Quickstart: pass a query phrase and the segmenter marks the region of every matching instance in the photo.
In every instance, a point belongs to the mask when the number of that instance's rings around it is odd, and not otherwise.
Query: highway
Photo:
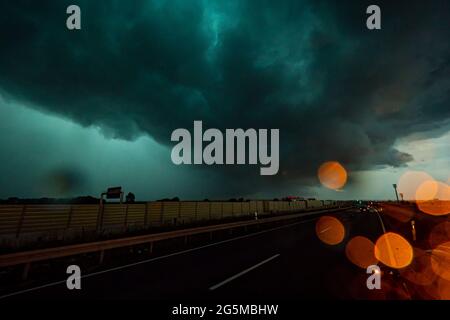
[[[345,239],[339,244],[334,246],[323,243],[316,235],[315,227],[318,217],[308,217],[290,224],[207,244],[202,246],[187,249],[128,265],[124,265],[94,273],[83,274],[82,269],[81,290],[68,290],[65,281],[19,293],[2,299],[147,299],[151,300],[178,299],[188,300],[247,299],[368,299],[384,298],[385,292],[381,290],[368,290],[366,286],[367,271],[354,265],[345,257],[345,244],[354,236],[364,236],[375,242],[383,231],[378,215],[374,213],[361,213],[356,209],[351,209],[344,212],[335,213],[345,227]],[[65,279],[68,275],[62,274],[60,279]]]

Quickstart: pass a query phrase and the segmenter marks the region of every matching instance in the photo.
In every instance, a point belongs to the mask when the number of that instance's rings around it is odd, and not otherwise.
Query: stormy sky
[[[447,181],[450,167],[450,2],[446,0],[418,1],[376,1],[382,11],[382,29],[371,31],[366,28],[366,9],[373,1],[327,1],[163,0],[33,1],[18,0],[0,2],[0,198],[54,196],[97,195],[108,186],[121,185],[140,199],[149,199],[178,196],[184,199],[247,197],[271,197],[295,194],[325,198],[392,198],[390,186],[404,170],[416,169],[425,170],[440,180]],[[259,176],[259,166],[176,166],[171,163],[171,132],[179,127],[192,130],[193,120],[202,120],[205,128],[280,128],[280,170],[277,176]],[[326,190],[318,184],[317,168],[328,160],[339,161],[349,172],[349,182],[343,191]],[[66,27],[66,8],[71,4],[79,5],[82,12],[82,30],[69,32]]]

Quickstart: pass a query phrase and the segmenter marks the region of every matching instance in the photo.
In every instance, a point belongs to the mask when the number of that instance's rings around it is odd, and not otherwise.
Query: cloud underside
[[[237,168],[219,168],[224,178],[240,177],[245,183],[223,185],[238,188],[272,187],[302,181],[306,184],[314,184],[317,167],[326,160],[338,160],[351,171],[365,170],[378,166],[403,166],[412,160],[412,156],[393,148],[396,139],[417,132],[443,132],[448,127],[450,75],[450,3],[446,1],[378,1],[382,11],[382,30],[370,31],[365,28],[367,1],[220,1],[159,1],[137,0],[131,1],[1,1],[0,6],[0,91],[4,96],[45,112],[70,119],[85,126],[100,126],[106,136],[132,140],[147,134],[163,145],[171,145],[170,134],[177,128],[192,128],[194,120],[202,120],[206,128],[280,128],[280,175],[271,178],[259,177],[259,169]],[[66,7],[77,3],[82,9],[82,31],[70,32],[65,27]]]

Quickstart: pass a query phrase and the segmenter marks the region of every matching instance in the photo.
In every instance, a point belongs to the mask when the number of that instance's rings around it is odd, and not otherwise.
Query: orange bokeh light
[[[333,190],[340,189],[346,185],[347,179],[347,172],[343,166],[339,162],[333,161],[329,161],[331,162],[326,162],[321,165],[318,171],[318,176],[321,183],[326,187]]]
[[[414,211],[407,207],[385,204],[384,206],[386,210],[383,210],[383,215],[387,215],[388,216],[404,223],[408,222],[414,217],[415,213]]]
[[[336,218],[329,216],[323,216],[317,221],[316,226],[316,233],[320,240],[325,243],[331,245],[336,245],[342,242],[344,238],[345,234],[345,229],[342,223]]]
[[[440,182],[432,180],[430,180],[422,183],[419,187],[416,192],[416,200],[418,208],[423,212],[432,215],[444,215],[450,213],[450,187],[445,183]]]
[[[398,234],[390,232],[384,234],[376,241],[375,248],[375,256],[379,261],[388,266],[397,269],[405,268],[412,262],[413,256],[413,251],[412,247],[407,240]]]
[[[444,300],[450,300],[450,281],[441,278],[441,279],[438,280],[438,287],[439,299]]]
[[[425,286],[431,285],[435,280],[437,276],[433,270],[431,264],[431,255],[425,251],[418,248],[414,248],[414,258],[411,264],[404,269],[400,270],[400,274],[406,279],[411,282],[418,285]]]
[[[419,187],[424,183],[428,181],[434,181],[434,179],[428,174],[424,172],[420,171],[408,171],[403,174],[400,178],[398,182],[398,192],[403,194],[404,200],[416,200],[416,193]]]
[[[429,243],[432,248],[436,247],[441,244],[450,240],[450,221],[445,221],[441,223],[436,225],[432,230],[429,236]]]
[[[424,299],[429,300],[450,300],[450,281],[442,278],[437,277],[437,278],[431,285],[422,286],[415,291]]]
[[[436,197],[439,187],[438,183],[436,181],[432,180],[427,180],[420,184],[416,191],[415,199],[419,201],[427,201],[432,200]]]
[[[431,265],[435,273],[445,280],[450,281],[450,242],[446,242],[437,246],[436,248],[432,250],[431,259]]]
[[[349,241],[346,246],[346,255],[349,260],[354,264],[364,269],[366,269],[368,266],[377,264],[378,260],[376,258],[374,254],[374,244],[372,241],[365,237],[360,236],[356,236]]]

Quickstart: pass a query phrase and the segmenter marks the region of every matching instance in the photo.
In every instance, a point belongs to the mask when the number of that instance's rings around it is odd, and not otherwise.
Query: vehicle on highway
[[[357,207],[361,213],[365,213],[369,212],[369,207],[365,204],[358,204]]]
[[[381,204],[376,203],[372,206],[373,208],[374,209],[379,212],[382,212],[383,210],[383,208]]]

